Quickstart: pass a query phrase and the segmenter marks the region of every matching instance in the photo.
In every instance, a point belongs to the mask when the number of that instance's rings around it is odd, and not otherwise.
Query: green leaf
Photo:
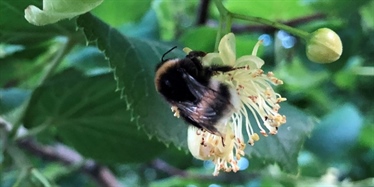
[[[131,117],[130,111],[127,110],[126,103],[120,99],[119,93],[114,92],[115,88],[115,83],[111,74],[107,74],[93,77],[85,77],[75,71],[66,71],[53,78],[40,87],[36,89],[32,96],[29,107],[27,109],[24,120],[24,124],[32,132],[34,128],[40,128],[41,125],[48,127],[46,133],[51,134],[55,133],[59,137],[67,144],[73,147],[84,156],[106,163],[115,162],[134,162],[147,160],[153,157],[165,149],[165,146],[154,140],[150,140],[148,136],[142,131],[140,131]]]
[[[188,30],[194,22],[196,18],[196,8],[198,1],[196,0],[190,0],[186,1],[182,0],[176,0],[172,1],[166,0],[156,1],[152,4],[152,9],[155,10],[159,26],[160,26],[160,36],[163,40],[168,41],[175,39],[178,34],[182,31]]]
[[[1,118],[0,119],[0,165],[3,166],[4,157],[4,153],[7,145],[8,132],[7,132],[9,127],[5,126],[7,125],[5,121]]]
[[[11,88],[9,89],[0,89],[0,114],[3,114],[8,112],[14,109],[19,106],[29,97],[30,93],[30,91],[16,88]]]
[[[83,29],[88,41],[96,43],[99,49],[103,51],[110,62],[110,66],[114,69],[114,73],[117,84],[117,88],[122,91],[122,96],[125,100],[127,104],[127,108],[131,111],[131,116],[132,120],[145,129],[149,135],[155,135],[162,141],[168,144],[172,142],[178,147],[182,146],[186,147],[187,133],[187,126],[179,119],[174,118],[170,108],[162,98],[156,91],[154,85],[155,67],[160,61],[161,55],[171,48],[158,42],[129,38],[120,34],[117,30],[110,27],[100,20],[90,14],[86,14],[78,17],[78,25]],[[167,56],[173,57],[184,56],[180,50],[175,50]]]
[[[311,138],[307,140],[305,145],[307,149],[314,153],[323,160],[334,159],[338,157],[343,158],[344,156],[348,156],[349,149],[355,146],[358,140],[363,120],[362,115],[357,107],[347,102],[346,104],[339,106],[321,119],[321,121],[316,127],[313,131]]]
[[[150,8],[152,1],[148,0],[142,0],[140,1],[105,1],[99,6],[92,11],[94,15],[101,18],[104,21],[110,25],[115,26],[119,26],[127,22],[135,22],[139,21],[141,17],[145,14],[148,9]]]
[[[68,55],[66,60],[69,66],[73,67],[87,75],[94,75],[105,74],[112,71],[111,70],[108,66],[108,63],[103,54],[96,47],[90,46],[86,46],[88,47],[76,47],[76,50]]]
[[[0,59],[2,59],[7,56],[9,56],[17,52],[24,50],[24,47],[22,45],[18,45],[4,44],[0,43]]]
[[[154,39],[152,40],[159,39],[160,35],[158,21],[157,22],[156,12],[152,9],[150,9],[142,18],[139,22],[132,22],[125,24],[119,28],[120,32],[128,36],[146,39]]]
[[[359,139],[361,145],[368,147],[372,149],[374,149],[374,140],[373,136],[374,132],[374,123],[364,126],[361,130],[361,133]]]
[[[301,1],[294,0],[282,1],[272,1],[252,0],[250,1],[227,1],[226,5],[227,9],[235,13],[246,15],[250,15],[264,18],[276,21],[282,21],[291,19],[312,14],[312,9],[308,6],[306,6],[306,3],[301,3]]]
[[[374,30],[374,19],[372,15],[373,15],[374,5],[374,1],[367,1],[369,2],[365,5],[367,6],[362,6],[359,11],[359,12],[362,17],[362,26],[365,31],[369,32]]]
[[[329,76],[328,72],[324,71],[315,71],[313,72],[308,69],[303,63],[300,59],[296,58],[290,63],[285,63],[280,64],[274,72],[277,76],[279,78],[285,82],[284,86],[291,91],[296,93],[300,92],[302,93],[308,91],[312,88],[318,88],[318,86],[320,86],[322,82],[327,80]]]
[[[183,33],[183,34],[180,38],[180,42],[185,46],[190,48],[194,50],[207,51],[213,51],[214,49],[215,42],[217,30],[213,28],[204,26],[205,27],[202,27],[192,28]],[[200,42],[203,41],[205,42]]]
[[[259,141],[255,143],[253,147],[249,147],[245,150],[247,154],[254,158],[251,162],[261,162],[262,164],[275,163],[279,165],[281,169],[285,171],[293,174],[297,174],[298,170],[298,165],[297,160],[299,152],[303,145],[305,140],[310,134],[315,124],[316,123],[314,119],[298,109],[290,105],[286,104],[281,104],[280,112],[287,117],[287,122],[280,127],[276,135],[270,135],[267,137],[261,137]]]

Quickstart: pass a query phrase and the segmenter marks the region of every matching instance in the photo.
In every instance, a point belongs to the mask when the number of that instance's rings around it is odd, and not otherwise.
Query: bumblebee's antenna
[[[170,49],[166,52],[164,53],[161,59],[162,62],[166,61],[164,59],[164,58],[166,55],[176,48],[178,47],[176,46],[174,46],[174,47]]]

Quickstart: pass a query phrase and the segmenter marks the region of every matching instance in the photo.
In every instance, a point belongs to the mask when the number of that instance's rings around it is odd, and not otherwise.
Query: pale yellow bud
[[[306,51],[308,59],[314,62],[321,63],[330,63],[335,61],[339,59],[342,53],[343,48],[342,47],[342,43],[339,36],[333,31],[331,29],[325,28],[321,28],[311,34],[310,38],[308,39],[306,47]]]

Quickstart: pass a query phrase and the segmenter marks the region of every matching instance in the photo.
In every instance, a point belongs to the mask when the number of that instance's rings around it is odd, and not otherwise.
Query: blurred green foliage
[[[374,90],[374,1],[368,0],[347,1],[335,0],[301,0],[279,1],[245,0],[228,0],[223,3],[230,11],[289,23],[308,32],[312,32],[321,27],[329,27],[337,32],[343,43],[343,54],[338,61],[330,64],[315,64],[306,59],[305,42],[292,36],[280,34],[276,29],[255,23],[233,20],[237,43],[237,56],[249,54],[259,37],[268,37],[268,43],[260,49],[259,56],[265,60],[265,70],[274,72],[276,76],[284,81],[284,85],[276,87],[282,96],[288,99],[287,104],[281,108],[287,116],[287,124],[281,127],[279,135],[262,139],[253,147],[248,146],[247,150],[249,167],[237,173],[221,174],[217,177],[211,176],[212,170],[210,163],[196,160],[186,153],[186,125],[171,115],[169,107],[154,90],[153,79],[155,66],[164,52],[177,44],[178,49],[169,54],[171,58],[183,57],[182,48],[187,47],[195,50],[214,51],[219,15],[213,3],[208,6],[207,23],[200,25],[195,22],[201,13],[198,0],[106,1],[90,13],[72,19],[41,27],[31,25],[23,17],[24,9],[31,4],[41,7],[42,0],[25,1],[0,0],[0,117],[13,124],[20,124],[27,129],[28,136],[46,146],[64,144],[75,150],[86,159],[92,159],[109,167],[119,182],[127,186],[303,186],[341,185],[374,186],[374,98],[372,94]],[[1,186],[97,186],[92,177],[80,171],[80,165],[68,165],[48,160],[17,145],[18,140],[8,139],[9,125],[0,127]],[[56,58],[62,62],[45,81],[41,81]],[[60,55],[62,48],[67,52]],[[284,41],[292,43],[285,46]]]

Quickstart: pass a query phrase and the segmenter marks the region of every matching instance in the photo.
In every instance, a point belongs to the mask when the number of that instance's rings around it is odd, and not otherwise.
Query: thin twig
[[[31,153],[45,160],[56,161],[68,166],[74,166],[81,165],[80,170],[93,178],[100,186],[105,187],[116,187],[123,186],[116,179],[113,173],[106,167],[98,164],[92,160],[85,160],[79,153],[72,149],[62,144],[57,144],[54,146],[48,146],[38,143],[30,138],[26,138],[22,139],[18,139],[17,142],[18,147]],[[11,130],[12,125],[0,117],[0,128],[8,132]],[[16,135],[21,135],[25,133],[18,133]],[[22,127],[17,130],[24,130]]]
[[[95,161],[91,160],[84,160],[82,156],[78,153],[70,148],[66,146],[61,144],[57,144],[56,146],[45,146],[38,143],[30,139],[24,139],[18,141],[19,147],[25,150],[46,160],[55,161],[60,162],[66,165],[78,165],[83,162],[81,169],[83,172],[91,176],[100,186],[107,187],[116,187],[121,186],[109,169],[107,167],[99,165]]]
[[[210,2],[210,0],[200,0],[200,2],[198,10],[198,14],[196,22],[196,25],[205,25],[207,21],[208,17],[208,10]]]
[[[151,167],[152,167],[169,175],[170,176],[178,176],[183,178],[195,180],[200,181],[213,181],[221,183],[231,183],[242,184],[251,179],[259,177],[259,174],[254,174],[241,172],[237,173],[223,173],[225,172],[220,173],[217,177],[212,175],[196,174],[185,171],[177,168],[160,159],[156,159],[151,162]]]
[[[279,29],[266,25],[243,25],[233,24],[232,28],[232,32],[237,33],[252,32],[256,32],[271,33]],[[293,27],[308,23],[309,22],[317,20],[325,19],[327,15],[323,14],[315,14],[308,16],[294,19],[284,22],[280,22],[283,24],[288,25]],[[208,25],[213,27],[217,27],[218,23],[216,22],[217,21],[209,20],[207,24]]]

